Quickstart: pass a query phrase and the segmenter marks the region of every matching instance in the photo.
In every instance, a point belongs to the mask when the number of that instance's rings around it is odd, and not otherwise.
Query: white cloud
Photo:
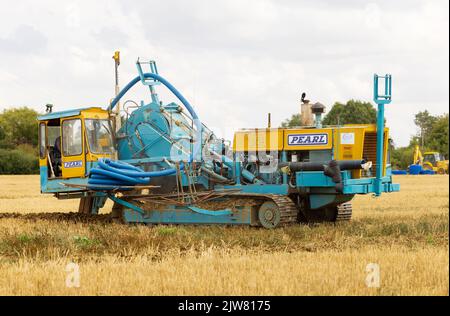
[[[135,60],[139,55],[157,60],[160,72],[192,101],[204,122],[231,139],[233,130],[242,127],[265,126],[267,111],[271,113],[274,125],[298,111],[301,92],[306,91],[310,99],[322,102],[330,108],[334,101],[345,101],[351,98],[372,100],[372,73],[393,73],[394,102],[386,109],[387,120],[397,144],[406,145],[414,131],[413,114],[426,108],[433,114],[446,113],[449,99],[448,83],[448,1],[338,1],[269,1],[263,0],[235,1],[102,1],[41,1],[39,6],[33,1],[23,1],[3,6],[0,16],[0,108],[27,104],[41,111],[46,103],[54,103],[56,110],[92,105],[106,105],[113,94],[113,50],[121,49],[120,79],[122,86],[136,75]],[[144,88],[126,97],[149,100]],[[169,94],[162,92],[163,100],[170,100]]]

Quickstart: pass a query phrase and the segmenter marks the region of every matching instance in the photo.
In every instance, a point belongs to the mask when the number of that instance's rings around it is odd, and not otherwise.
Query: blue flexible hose
[[[117,189],[122,186],[132,186],[142,184],[148,184],[152,177],[156,177],[165,176],[173,174],[175,169],[171,169],[147,172],[139,168],[127,163],[108,159],[99,159],[97,167],[91,169],[89,173],[88,188],[92,190],[100,190],[100,191]]]

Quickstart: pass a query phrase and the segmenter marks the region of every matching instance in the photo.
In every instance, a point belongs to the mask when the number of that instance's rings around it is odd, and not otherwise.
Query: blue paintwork
[[[99,210],[103,207],[106,202],[108,197],[103,194],[100,193],[99,195],[97,192],[96,196],[94,196],[93,204],[91,210],[91,214],[98,214]]]
[[[186,207],[169,206],[168,209],[160,211],[156,210],[152,211],[148,211],[142,214],[131,209],[125,209],[123,213],[123,218],[125,222],[151,223],[158,224],[217,224],[240,225],[248,225],[252,224],[251,217],[251,213],[249,208],[242,208],[235,211],[231,214],[212,216],[195,212]]]
[[[144,211],[139,207],[133,204],[123,200],[119,198],[112,194],[111,194],[107,196],[113,201],[117,203],[122,205],[127,208],[142,215],[144,215]]]
[[[284,184],[254,184],[252,185],[229,185],[221,186],[219,185],[215,186],[215,190],[230,189],[239,189],[241,193],[258,194],[274,194],[287,195],[289,191],[289,186]]]
[[[233,212],[229,209],[221,210],[215,210],[213,211],[200,208],[193,206],[188,206],[189,209],[195,212],[200,214],[214,216],[231,215],[232,213]]]
[[[309,171],[307,172],[296,172],[296,179],[297,187],[301,188],[310,187],[333,187],[336,185],[330,177],[325,176],[322,171]],[[350,171],[342,171],[341,174],[343,181],[350,178]]]
[[[79,178],[80,177],[74,178],[48,178],[48,166],[40,166],[40,178],[41,192],[44,193],[72,192],[80,191],[83,189],[77,188],[64,186],[62,183],[74,184],[87,185],[88,179],[87,177]],[[86,168],[85,175],[87,176],[90,169],[96,167],[98,163],[91,161],[86,163]]]
[[[346,202],[350,201],[354,196],[353,194],[340,195],[332,194],[314,194],[309,196],[309,205],[311,209],[318,209],[323,207],[332,205],[333,206]]]
[[[41,192],[44,193],[72,192],[73,192],[82,190],[79,188],[67,187],[62,184],[63,183],[76,184],[87,185],[87,178],[58,178],[52,179],[47,177],[48,171],[47,166],[40,166],[40,176]]]
[[[144,73],[142,69],[141,62],[140,64],[139,59],[136,63],[136,67],[137,67],[140,78],[143,85],[149,86],[150,94],[151,94],[152,102],[156,103],[160,103],[154,87],[155,86],[160,84],[161,83],[152,78],[145,78]],[[151,73],[153,73],[158,74],[156,64],[154,61],[149,61],[149,64]]]
[[[379,76],[376,74],[374,74],[374,102],[378,104],[377,121],[377,140],[376,153],[377,157],[376,166],[376,177],[374,191],[376,196],[380,196],[383,189],[382,186],[383,165],[384,147],[384,105],[390,103],[392,99],[391,93],[392,91],[392,77],[388,74],[384,76]],[[384,95],[379,95],[379,79],[384,79],[385,86],[384,89]]]
[[[352,195],[357,194],[361,194],[376,193],[378,186],[376,177],[352,179],[350,171],[342,171],[341,174],[343,182],[343,193]],[[307,172],[296,172],[296,179],[297,187],[302,188],[327,188],[334,187],[335,185],[331,178],[327,177],[320,171],[309,171]],[[381,186],[380,187],[381,192],[392,192],[399,191],[399,185],[392,183],[392,176],[385,176],[380,179]]]

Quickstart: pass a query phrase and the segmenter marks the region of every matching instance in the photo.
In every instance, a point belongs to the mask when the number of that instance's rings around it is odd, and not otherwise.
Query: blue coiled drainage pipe
[[[132,186],[142,184],[148,184],[152,177],[159,177],[174,174],[174,170],[170,169],[158,171],[147,172],[139,168],[127,163],[119,161],[115,161],[108,159],[99,159],[97,167],[91,169],[89,173],[88,188],[92,190],[112,190],[124,186]]]

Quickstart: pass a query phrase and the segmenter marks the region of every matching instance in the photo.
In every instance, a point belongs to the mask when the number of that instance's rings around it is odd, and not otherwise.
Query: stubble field
[[[397,176],[394,180],[401,184],[401,192],[383,195],[379,198],[358,195],[353,201],[354,215],[351,223],[298,225],[273,230],[245,227],[204,226],[162,226],[124,225],[101,220],[91,221],[76,217],[70,218],[57,214],[77,211],[78,200],[57,200],[51,196],[39,195],[39,176],[0,176],[0,295],[449,295],[449,191],[448,176]],[[368,275],[366,268],[369,263],[378,264],[380,287],[367,287],[366,282]],[[73,261],[79,268],[79,287],[68,287],[66,283],[74,274],[73,266],[66,266]],[[103,212],[109,212],[112,204],[108,204]]]

